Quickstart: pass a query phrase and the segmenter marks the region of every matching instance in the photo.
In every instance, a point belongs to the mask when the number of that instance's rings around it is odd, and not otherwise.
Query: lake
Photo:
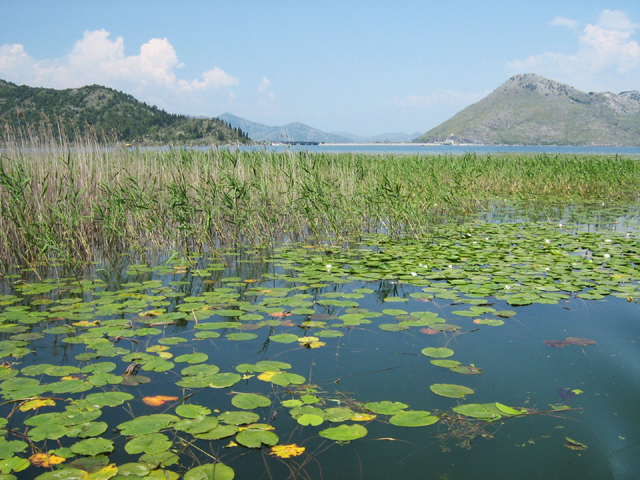
[[[67,276],[57,267],[6,271],[3,276],[0,300],[2,427],[6,435],[0,445],[3,479],[94,478],[113,478],[258,479],[470,479],[637,479],[640,438],[640,361],[638,208],[634,204],[586,209],[558,208],[543,221],[531,221],[531,214],[506,206],[481,213],[472,220],[435,226],[430,236],[419,241],[371,234],[338,245],[289,243],[265,251],[239,246],[215,254],[185,255],[170,251],[149,252],[144,261],[121,258],[89,268],[84,276]],[[42,467],[28,466],[30,461],[52,461]]]
[[[243,150],[256,150],[265,149],[278,152],[290,150],[297,151],[308,151],[312,153],[347,153],[372,154],[441,155],[445,154],[460,155],[467,153],[476,153],[480,155],[508,153],[513,154],[576,154],[599,155],[615,155],[636,156],[640,155],[640,147],[576,146],[514,146],[504,145],[492,146],[470,145],[433,145],[399,144],[330,144],[326,145],[260,146],[238,147]]]

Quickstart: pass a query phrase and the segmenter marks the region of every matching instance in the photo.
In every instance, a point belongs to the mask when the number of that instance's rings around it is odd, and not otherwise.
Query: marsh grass
[[[0,156],[0,259],[4,262],[30,263],[53,258],[69,263],[91,260],[98,254],[138,251],[158,245],[189,249],[215,248],[235,241],[258,245],[285,239],[332,238],[337,241],[353,234],[376,232],[419,237],[427,233],[435,217],[444,214],[466,215],[476,211],[494,197],[507,198],[524,201],[549,199],[637,201],[640,194],[640,161],[631,158],[604,156],[547,155],[377,156],[357,154],[324,154],[216,149],[131,150],[105,146],[90,132],[71,145],[63,135],[57,136],[54,128],[36,130],[5,131]]]

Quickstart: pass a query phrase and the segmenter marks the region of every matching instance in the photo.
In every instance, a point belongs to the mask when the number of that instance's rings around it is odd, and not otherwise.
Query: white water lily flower
[[[417,273],[415,272],[411,272],[412,277],[413,276],[417,276]]]
[[[610,258],[611,256],[610,254],[606,253],[605,255],[604,253],[604,258]]]
[[[449,265],[448,268],[452,269],[453,267],[453,265]]]
[[[332,266],[331,264],[326,264],[326,269],[329,270],[333,267]]]
[[[545,239],[545,243],[550,243],[550,240],[549,239]]]
[[[610,243],[613,241],[610,239],[605,239],[605,243]]]
[[[512,287],[510,285],[506,285],[503,287],[507,290],[508,290]]]
[[[561,223],[559,223],[558,226],[561,227],[564,225]]]

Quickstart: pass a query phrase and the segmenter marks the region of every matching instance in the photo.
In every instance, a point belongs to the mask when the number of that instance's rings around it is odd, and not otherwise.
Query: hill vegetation
[[[418,138],[413,142],[446,142],[479,144],[538,145],[585,145],[640,146],[640,91],[629,91],[618,94],[610,93],[583,92],[572,87],[534,74],[515,75],[482,100],[466,108],[448,120]]]
[[[19,136],[30,136],[42,134],[57,136],[64,135],[71,141],[86,134],[95,132],[98,138],[110,142],[115,140],[134,144],[153,145],[177,143],[182,144],[236,144],[250,142],[245,132],[216,118],[194,118],[183,115],[172,114],[137,100],[132,96],[107,87],[92,85],[79,88],[58,90],[49,88],[38,88],[15,84],[0,80],[0,124],[4,133]]]

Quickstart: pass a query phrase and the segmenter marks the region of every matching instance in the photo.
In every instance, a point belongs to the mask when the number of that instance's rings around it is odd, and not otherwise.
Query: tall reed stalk
[[[125,252],[160,245],[187,248],[213,248],[232,242],[263,243],[284,238],[306,238],[316,236],[339,239],[353,234],[384,231],[391,234],[419,236],[427,232],[435,214],[468,214],[488,199],[497,197],[522,199],[637,200],[640,194],[640,161],[627,157],[556,155],[520,155],[404,156],[255,151],[208,149],[131,150],[107,147],[91,132],[77,136],[72,146],[53,124],[44,123],[36,130],[24,125],[19,133],[4,126],[0,155],[0,261],[26,263],[55,258],[68,262],[87,261],[107,252]]]

